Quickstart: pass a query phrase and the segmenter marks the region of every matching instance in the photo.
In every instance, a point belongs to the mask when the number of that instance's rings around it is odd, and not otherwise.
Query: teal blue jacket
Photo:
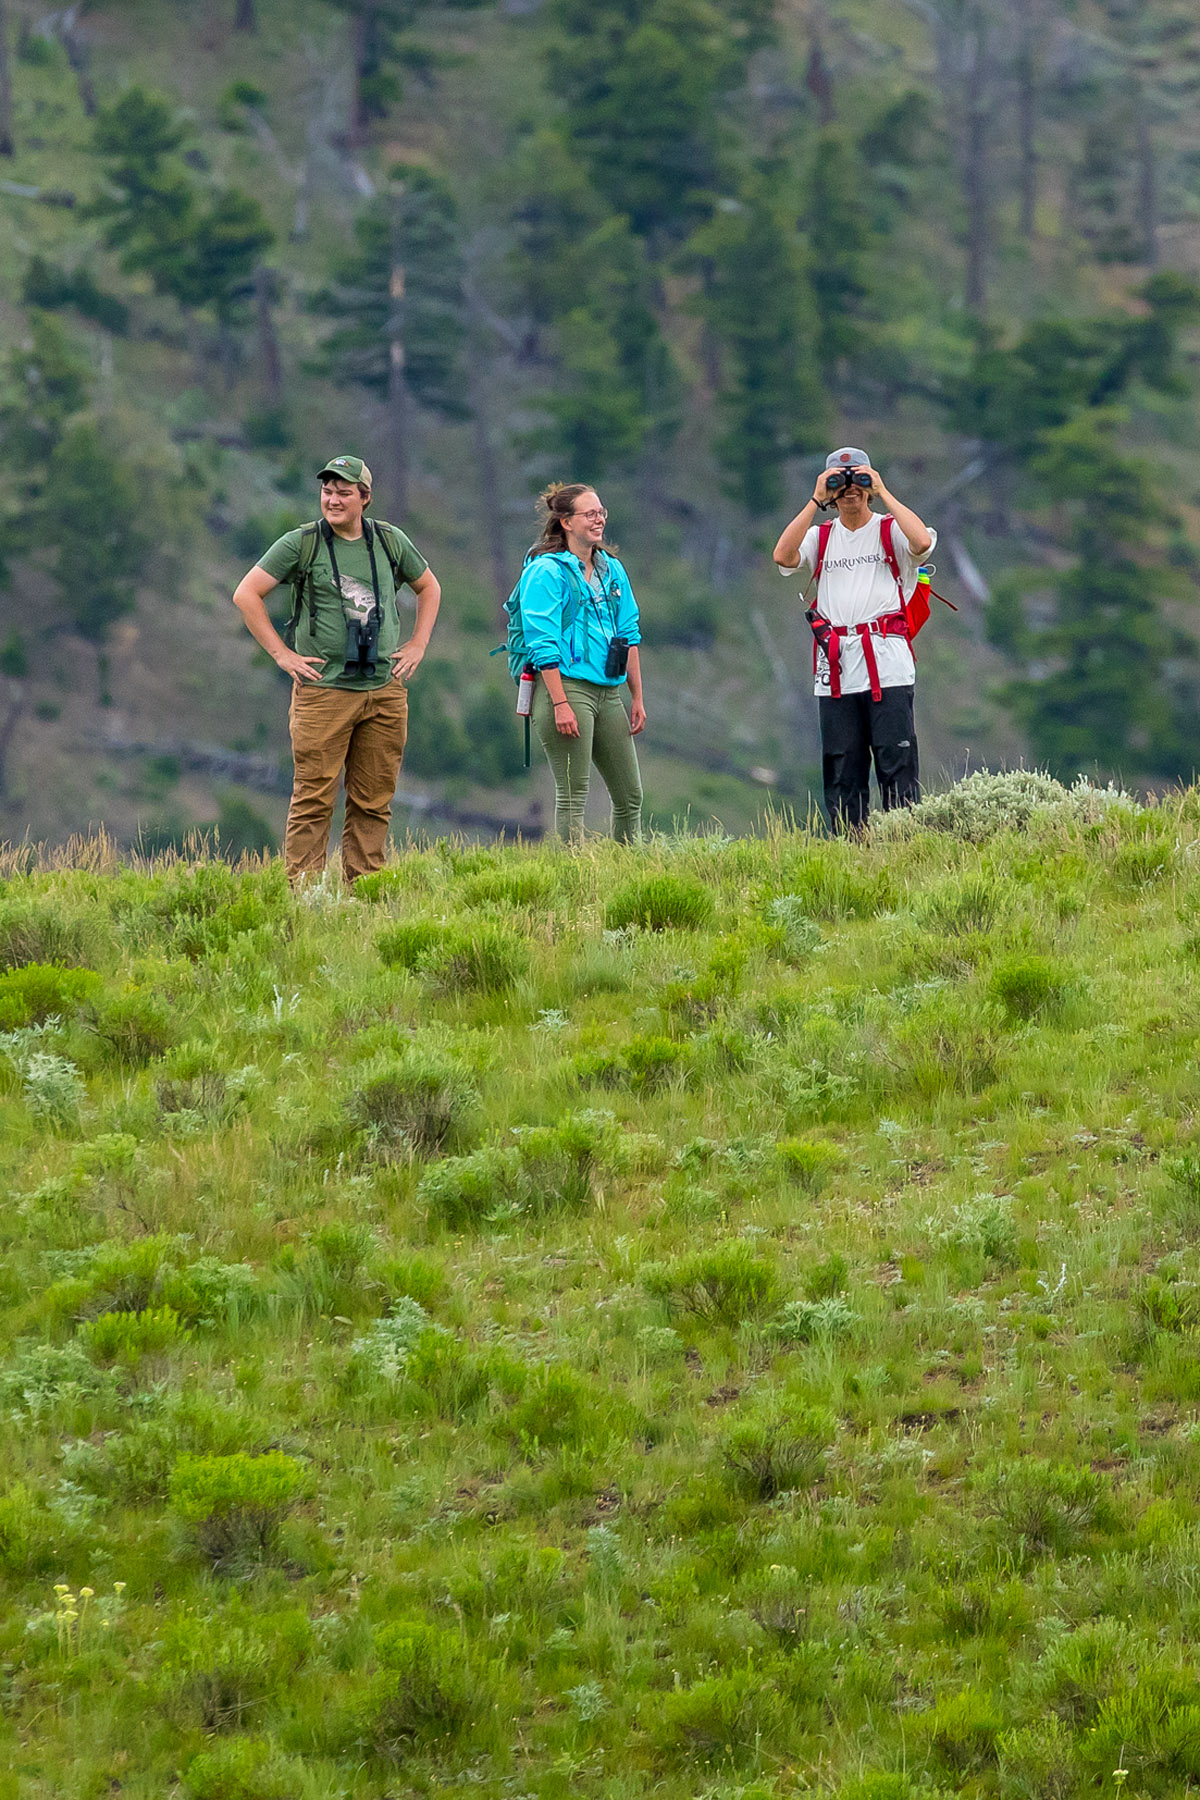
[[[521,620],[529,658],[535,668],[558,668],[563,676],[600,685],[615,686],[627,680],[624,674],[614,679],[604,673],[609,643],[615,637],[624,637],[632,647],[641,642],[638,609],[626,571],[616,556],[598,550],[594,563],[602,579],[604,598],[599,601],[588,583],[583,564],[570,552],[549,552],[531,559],[524,571],[520,592]]]

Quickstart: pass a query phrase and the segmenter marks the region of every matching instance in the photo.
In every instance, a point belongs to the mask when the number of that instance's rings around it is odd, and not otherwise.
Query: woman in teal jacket
[[[617,842],[636,842],[641,836],[642,787],[634,740],[646,725],[639,654],[640,632],[637,605],[624,567],[603,541],[607,515],[593,489],[581,484],[554,484],[540,497],[547,511],[542,536],[531,552],[521,584],[521,619],[529,660],[538,674],[532,716],[556,781],[555,830],[570,843],[582,840],[591,766],[595,764],[612,800],[612,833]],[[628,686],[631,711],[627,715],[620,692]]]

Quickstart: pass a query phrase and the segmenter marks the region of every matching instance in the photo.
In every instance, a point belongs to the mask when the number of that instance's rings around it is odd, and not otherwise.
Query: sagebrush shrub
[[[178,1039],[178,1026],[168,1005],[159,996],[144,990],[134,989],[106,997],[93,1006],[91,1018],[92,1029],[119,1062],[136,1067],[164,1054]]]
[[[415,1745],[432,1746],[465,1740],[486,1716],[492,1705],[496,1685],[490,1666],[474,1655],[458,1632],[417,1622],[384,1625],[375,1633],[375,1655],[378,1667],[357,1710],[359,1733],[364,1746],[378,1756],[398,1761]]]
[[[303,1762],[285,1754],[269,1739],[241,1737],[202,1751],[192,1759],[182,1775],[186,1800],[304,1800],[307,1795],[315,1792]]]
[[[1118,1521],[1108,1478],[1086,1466],[1029,1455],[1017,1460],[988,1464],[980,1474],[979,1485],[983,1507],[1010,1552],[1022,1561],[1050,1554],[1069,1555],[1082,1547],[1093,1535],[1113,1530]]]
[[[787,1731],[787,1708],[777,1686],[756,1669],[745,1668],[726,1675],[718,1675],[663,1695],[653,1724],[654,1735],[662,1749],[718,1760],[743,1758],[779,1746]]]
[[[303,1611],[257,1613],[235,1602],[226,1612],[206,1615],[182,1610],[165,1624],[150,1686],[159,1707],[177,1724],[212,1731],[233,1730],[262,1709],[303,1666],[312,1649],[313,1631]]]
[[[809,914],[810,898],[797,894],[784,894],[773,899],[767,908],[768,942],[775,952],[786,960],[798,963],[807,959],[817,950],[822,941],[821,931],[815,920]]]
[[[368,1331],[354,1340],[351,1347],[351,1363],[388,1383],[401,1379],[416,1348],[427,1333],[441,1334],[445,1330],[431,1321],[423,1307],[415,1300],[403,1298],[395,1303],[388,1313],[373,1322]]]
[[[57,1017],[65,1018],[100,989],[101,977],[88,969],[31,963],[0,973],[0,1032],[10,1032]]]
[[[181,1456],[171,1474],[169,1493],[174,1510],[196,1548],[217,1570],[246,1562],[270,1560],[277,1552],[283,1523],[311,1489],[311,1478],[304,1464],[282,1452],[272,1451],[260,1456],[238,1453],[222,1456]]]
[[[17,1346],[10,1361],[0,1368],[0,1401],[15,1415],[40,1423],[97,1399],[116,1397],[112,1374],[97,1368],[80,1344],[73,1341],[60,1346],[26,1337]]]
[[[417,1194],[432,1219],[452,1229],[480,1223],[497,1213],[522,1213],[535,1218],[578,1209],[591,1201],[610,1150],[610,1133],[602,1117],[570,1114],[554,1127],[522,1127],[512,1147],[489,1146],[466,1156],[445,1159],[425,1170]]]
[[[378,1058],[361,1072],[349,1105],[353,1122],[371,1129],[387,1140],[404,1142],[421,1154],[435,1152],[465,1134],[481,1099],[476,1081],[456,1058],[439,1051],[414,1047],[402,1055]]]
[[[675,930],[692,931],[704,929],[714,917],[715,905],[711,890],[694,879],[672,874],[663,874],[631,880],[615,890],[606,907],[605,922],[609,930],[620,930],[632,926],[654,931]]]
[[[670,1311],[694,1316],[705,1324],[733,1328],[747,1320],[759,1319],[776,1310],[785,1295],[775,1266],[741,1240],[730,1240],[665,1264],[650,1265],[642,1277],[649,1291],[666,1303]]]
[[[759,1408],[730,1427],[721,1440],[720,1453],[724,1470],[735,1490],[753,1500],[766,1501],[781,1493],[808,1488],[821,1478],[836,1429],[832,1415],[821,1409],[776,1401]]]
[[[772,1327],[772,1332],[785,1342],[804,1343],[827,1341],[850,1336],[862,1321],[861,1316],[842,1295],[831,1295],[824,1298],[787,1302]]]

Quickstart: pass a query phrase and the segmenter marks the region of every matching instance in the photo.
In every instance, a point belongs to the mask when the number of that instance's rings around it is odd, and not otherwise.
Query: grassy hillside
[[[12,858],[0,903],[0,1232],[1,1793],[28,1800],[106,1795],[255,1800],[412,1795],[829,1796],[1179,1794],[1200,1776],[1196,1548],[1200,1519],[1200,1157],[1197,1153],[1200,792],[1144,809],[1115,794],[1011,777],[965,784],[859,847],[780,827],[757,839],[662,838],[642,853],[413,848],[351,901],[330,881],[290,898],[277,864],[124,866],[99,842],[38,868]]]

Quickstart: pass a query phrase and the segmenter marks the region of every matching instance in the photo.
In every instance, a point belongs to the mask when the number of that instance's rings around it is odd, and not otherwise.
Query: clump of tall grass
[[[652,931],[697,931],[707,926],[714,916],[715,902],[710,889],[692,878],[674,874],[662,874],[635,879],[620,886],[612,894],[606,906],[605,921],[608,930],[621,930],[633,926]]]
[[[381,932],[376,941],[384,963],[417,973],[445,992],[497,993],[512,987],[527,972],[530,958],[527,943],[514,932],[488,923],[473,926],[447,925],[425,920],[402,922]]]
[[[775,1265],[742,1240],[730,1240],[666,1263],[649,1264],[641,1277],[648,1291],[664,1303],[671,1314],[693,1317],[705,1325],[734,1328],[747,1321],[759,1320],[776,1311],[787,1294]]]

